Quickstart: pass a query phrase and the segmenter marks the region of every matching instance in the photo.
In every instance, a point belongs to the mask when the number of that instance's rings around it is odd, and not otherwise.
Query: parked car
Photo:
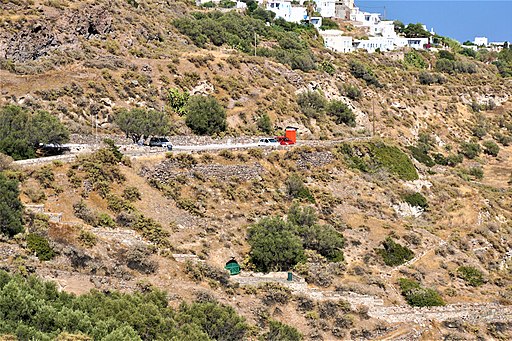
[[[163,137],[152,137],[151,139],[150,137],[149,146],[152,147],[163,147],[169,149],[167,150],[172,150],[172,144],[167,138]]]
[[[278,136],[275,138],[280,144],[281,145],[291,145],[295,143],[295,142],[291,140],[287,137],[283,136]]]
[[[263,138],[258,141],[258,146],[266,146],[275,147],[280,146],[280,144],[277,139],[273,138]]]

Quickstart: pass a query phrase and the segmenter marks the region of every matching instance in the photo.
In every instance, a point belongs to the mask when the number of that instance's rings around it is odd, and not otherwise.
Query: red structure
[[[286,137],[295,143],[296,143],[297,137],[297,132],[298,128],[289,126],[285,128],[285,137]]]

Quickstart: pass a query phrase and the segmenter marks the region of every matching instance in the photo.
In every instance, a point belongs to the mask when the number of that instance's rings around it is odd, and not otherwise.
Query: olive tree
[[[114,116],[114,121],[123,132],[135,143],[150,136],[161,135],[168,133],[169,129],[169,120],[166,114],[158,111],[135,108],[130,110],[123,109]]]

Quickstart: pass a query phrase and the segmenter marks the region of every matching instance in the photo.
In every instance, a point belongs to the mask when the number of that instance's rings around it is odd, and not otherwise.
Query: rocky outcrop
[[[47,55],[50,51],[58,49],[73,49],[79,46],[80,36],[88,39],[94,36],[104,36],[112,31],[112,16],[107,8],[99,6],[84,6],[78,9],[67,9],[59,10],[52,8],[40,7],[39,10],[43,15],[37,19],[27,23],[22,24],[14,24],[13,30],[5,30],[0,36],[0,57],[3,58],[21,62],[35,60],[43,56]]]

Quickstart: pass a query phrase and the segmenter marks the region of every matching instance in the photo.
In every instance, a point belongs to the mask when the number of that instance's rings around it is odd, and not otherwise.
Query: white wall
[[[323,31],[318,31],[323,38],[325,47],[332,50],[336,52],[340,52],[345,53],[354,51],[352,37],[348,36],[342,36],[343,32],[339,30],[327,30]]]

